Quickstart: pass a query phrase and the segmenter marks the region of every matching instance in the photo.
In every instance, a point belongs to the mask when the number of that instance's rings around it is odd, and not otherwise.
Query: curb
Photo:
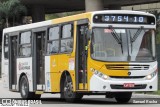
[[[150,98],[160,98],[160,95],[152,94],[140,94],[134,93],[133,95],[137,96],[135,95],[137,95],[142,97],[147,96]]]

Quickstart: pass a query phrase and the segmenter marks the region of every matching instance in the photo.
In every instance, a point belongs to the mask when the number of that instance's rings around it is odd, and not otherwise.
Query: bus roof
[[[49,26],[55,24],[66,22],[73,21],[75,20],[87,18],[87,14],[88,15],[92,14],[89,12],[88,13],[84,13],[70,16],[68,16],[61,18],[54,19],[46,21],[45,21],[34,23],[23,25],[17,26],[6,28],[3,30],[3,33],[9,33],[17,31],[23,31],[24,30],[37,28],[42,27]]]
[[[3,33],[9,33],[17,31],[22,31],[24,30],[37,28],[42,27],[49,26],[55,24],[67,22],[76,20],[88,18],[90,19],[92,14],[102,14],[107,13],[105,14],[109,13],[126,14],[135,14],[148,15],[152,16],[156,17],[155,16],[147,12],[136,11],[126,10],[101,10],[103,11],[98,11],[83,13],[75,15],[69,16],[64,17],[50,20],[46,21],[39,22],[30,24],[22,25],[13,27],[5,28],[3,31]]]
[[[105,13],[109,13],[107,14],[111,13],[114,14],[112,13],[123,14],[134,14],[147,15],[154,16],[154,15],[148,12],[139,11],[125,10],[104,10],[100,11],[95,11],[92,13],[96,14]]]

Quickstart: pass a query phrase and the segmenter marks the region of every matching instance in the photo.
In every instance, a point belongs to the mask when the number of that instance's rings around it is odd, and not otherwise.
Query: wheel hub
[[[23,82],[22,85],[22,93],[25,97],[26,94],[27,86],[27,84]]]
[[[73,95],[73,86],[72,82],[67,82],[65,87],[64,88],[65,95],[68,99],[68,97],[72,97]]]

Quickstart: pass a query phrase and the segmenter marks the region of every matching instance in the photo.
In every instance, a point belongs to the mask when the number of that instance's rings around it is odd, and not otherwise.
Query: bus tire
[[[61,97],[61,98],[66,100],[68,102],[73,102],[80,101],[82,99],[83,95],[75,92],[73,90],[73,83],[71,77],[67,75],[67,76],[64,80],[64,84],[62,88]]]
[[[132,92],[117,92],[119,93],[115,93],[115,98],[118,103],[128,103],[131,98],[132,94]]]
[[[22,98],[25,99],[40,99],[41,95],[37,94],[34,93],[36,92],[29,92],[29,85],[28,80],[26,76],[22,76],[21,80],[20,81],[20,93]]]
[[[41,98],[41,94],[37,94],[33,93],[33,98],[36,99],[40,99]]]

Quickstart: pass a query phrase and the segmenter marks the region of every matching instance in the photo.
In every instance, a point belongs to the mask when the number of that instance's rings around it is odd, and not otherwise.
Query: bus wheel
[[[41,94],[37,94],[33,93],[33,98],[36,99],[40,99],[41,98]]]
[[[70,76],[67,76],[64,81],[64,84],[63,89],[61,94],[64,94],[62,95],[67,102],[73,102],[78,101],[82,99],[83,95],[79,94],[80,93],[73,92],[73,84]]]
[[[132,92],[117,92],[119,93],[115,93],[115,98],[118,103],[128,103],[131,98],[132,94]]]
[[[42,96],[34,93],[36,92],[29,92],[29,85],[28,80],[26,76],[23,76],[20,81],[20,89],[21,97],[24,99],[38,99]]]

